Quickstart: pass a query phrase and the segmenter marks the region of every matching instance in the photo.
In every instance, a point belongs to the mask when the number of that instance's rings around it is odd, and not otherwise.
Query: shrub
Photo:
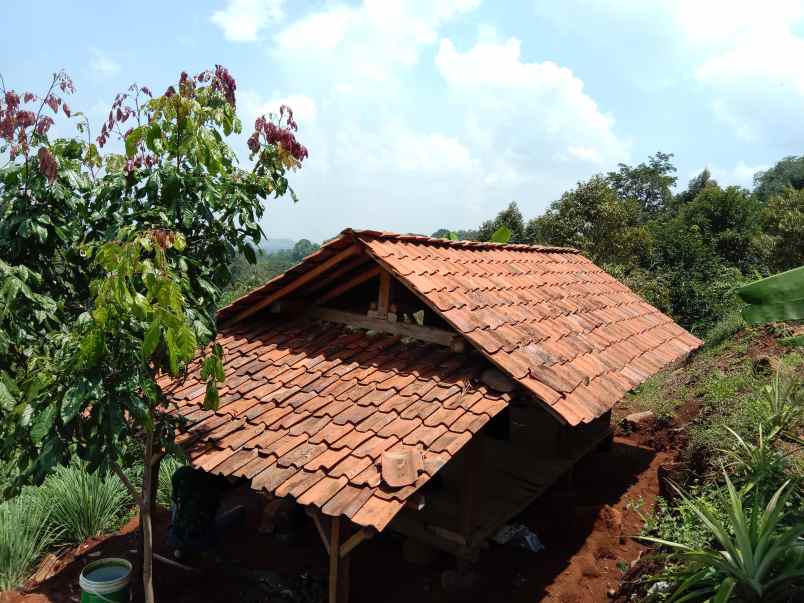
[[[51,509],[50,522],[63,533],[64,540],[73,543],[80,543],[89,538],[95,537],[118,528],[122,518],[126,516],[132,503],[129,495],[116,476],[88,472],[83,463],[77,463],[70,466],[59,467],[41,486],[41,494],[48,500]]]
[[[714,324],[714,325],[707,333],[704,338],[707,346],[715,346],[725,341],[733,336],[742,328],[746,325],[741,313],[737,310],[728,314],[723,318]]]
[[[27,489],[15,498],[0,504],[0,591],[12,590],[19,587],[27,579],[44,552],[54,541],[57,535],[49,520],[48,501],[34,489]]]
[[[681,542],[649,537],[642,538],[681,552],[682,567],[670,571],[667,577],[676,585],[670,601],[727,601],[733,598],[739,601],[760,601],[795,600],[793,593],[804,586],[804,544],[801,539],[804,534],[804,523],[786,529],[781,526],[790,492],[786,483],[776,491],[764,507],[758,490],[754,491],[753,503],[747,508],[743,505],[742,496],[724,473],[728,493],[725,506],[727,517],[725,522],[702,505],[696,504],[683,493],[681,494],[718,546],[692,546]]]

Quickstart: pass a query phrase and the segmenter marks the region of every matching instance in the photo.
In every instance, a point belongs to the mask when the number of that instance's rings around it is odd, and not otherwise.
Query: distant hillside
[[[268,238],[259,245],[261,249],[268,253],[272,253],[278,251],[285,250],[293,248],[295,241],[290,239],[278,238]]]

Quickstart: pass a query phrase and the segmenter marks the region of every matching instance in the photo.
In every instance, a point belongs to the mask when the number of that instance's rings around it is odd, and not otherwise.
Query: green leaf
[[[145,131],[144,127],[139,127],[132,130],[125,139],[125,144],[126,156],[131,157],[137,153],[137,147],[144,137]]]
[[[256,254],[253,247],[249,243],[244,244],[242,249],[243,253],[247,260],[251,264],[256,264],[257,261]]]
[[[500,226],[492,235],[490,240],[492,242],[504,244],[508,243],[512,235],[512,231],[506,226]]]
[[[447,238],[452,241],[456,241],[460,240],[459,236],[456,232],[452,231],[450,231]]]
[[[44,410],[37,414],[32,426],[30,434],[32,440],[35,444],[39,444],[52,427],[55,419],[57,407],[55,404],[49,404]]]
[[[14,398],[9,390],[7,386],[4,382],[0,380],[0,408],[8,412],[9,412],[13,409],[16,402]]]
[[[780,303],[804,299],[804,265],[803,266],[756,281],[737,289],[737,295],[745,302],[751,304]]]
[[[69,388],[65,393],[62,401],[61,416],[63,422],[68,423],[73,420],[80,410],[86,397],[86,386],[83,384]]]
[[[210,381],[207,385],[203,406],[204,410],[217,410],[219,405],[219,394],[217,386],[214,381]]]
[[[161,334],[161,324],[158,317],[155,317],[145,333],[143,341],[142,350],[143,359],[147,361],[154,353],[159,343]]]

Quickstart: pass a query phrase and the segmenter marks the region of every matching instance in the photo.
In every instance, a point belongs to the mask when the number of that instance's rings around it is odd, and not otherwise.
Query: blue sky
[[[290,180],[302,200],[296,205],[285,199],[270,201],[264,225],[270,236],[321,240],[348,226],[428,233],[442,226],[473,227],[515,199],[531,218],[578,181],[615,167],[618,162],[639,163],[658,150],[674,153],[681,186],[706,166],[722,184],[750,186],[753,173],[789,154],[802,154],[804,87],[804,5],[803,1],[681,0],[579,0],[514,2],[471,0],[328,2],[269,0],[222,0],[183,2],[36,2],[6,0],[0,9],[5,34],[0,41],[0,70],[10,88],[40,90],[54,70],[65,67],[79,90],[69,104],[99,124],[117,92],[135,81],[161,91],[184,69],[191,73],[219,63],[228,67],[238,81],[238,108],[246,124],[285,101],[295,109],[300,126],[299,138],[310,148],[310,160]],[[245,137],[232,143],[242,151]]]

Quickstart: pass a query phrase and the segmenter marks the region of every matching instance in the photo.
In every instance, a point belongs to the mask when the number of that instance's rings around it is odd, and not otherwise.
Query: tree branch
[[[121,481],[135,500],[136,503],[141,510],[144,506],[144,502],[140,492],[138,492],[125,474],[116,462],[112,462],[111,467],[112,471],[116,474]]]

